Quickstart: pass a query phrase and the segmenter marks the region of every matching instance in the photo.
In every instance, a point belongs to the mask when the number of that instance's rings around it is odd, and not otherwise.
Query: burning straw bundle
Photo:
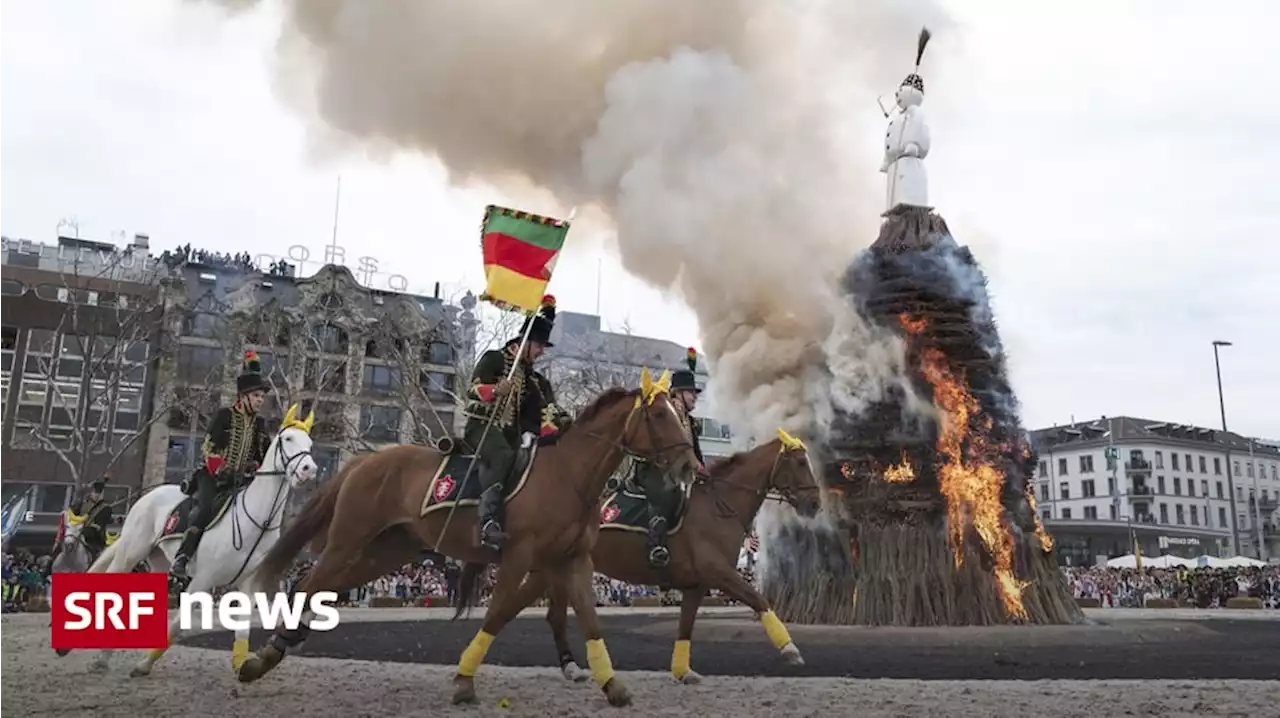
[[[943,220],[926,207],[900,206],[888,213],[878,241],[850,267],[845,283],[851,300],[867,320],[900,333],[907,342],[913,390],[936,410],[934,417],[908,411],[904,394],[892,395],[862,416],[845,418],[836,424],[824,454],[836,457],[828,469],[828,483],[841,489],[845,516],[842,527],[813,531],[796,526],[765,538],[764,588],[780,615],[790,622],[889,625],[984,625],[1006,623],[1074,623],[1083,619],[1052,559],[1052,543],[1039,521],[1027,483],[1035,463],[1017,415],[1017,402],[1006,376],[1004,354],[991,311],[985,278],[971,254],[952,239]],[[831,558],[837,548],[844,551],[844,561]]]

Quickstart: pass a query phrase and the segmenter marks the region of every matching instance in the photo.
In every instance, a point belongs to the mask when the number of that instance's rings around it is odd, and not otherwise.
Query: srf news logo
[[[169,645],[168,578],[164,573],[58,573],[52,575],[51,643],[54,650],[107,649],[163,649]],[[297,629],[308,609],[315,615],[308,625],[313,630],[326,631],[338,626],[337,594],[333,592],[310,593],[309,602],[302,595],[228,592],[217,601],[208,592],[184,592],[179,597],[179,625],[184,631],[198,627],[207,631],[219,627],[229,630],[248,630],[251,616],[256,612],[263,628],[273,630],[282,623],[286,629]]]

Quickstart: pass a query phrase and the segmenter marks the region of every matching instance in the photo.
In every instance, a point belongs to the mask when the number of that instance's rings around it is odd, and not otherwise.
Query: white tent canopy
[[[1242,556],[1238,556],[1226,559],[1202,555],[1193,560],[1170,555],[1154,557],[1142,557],[1142,568],[1202,567],[1217,568],[1266,566],[1263,562]],[[1137,568],[1137,556],[1130,554],[1108,560],[1105,565],[1109,568]]]

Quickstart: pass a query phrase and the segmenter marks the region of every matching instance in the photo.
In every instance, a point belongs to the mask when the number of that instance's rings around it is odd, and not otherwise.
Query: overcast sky
[[[1209,426],[1219,425],[1211,339],[1234,341],[1222,354],[1228,424],[1241,433],[1280,439],[1280,193],[1273,175],[1280,160],[1280,67],[1270,33],[1280,18],[1280,4],[1269,2],[955,2],[950,3],[959,39],[941,43],[946,78],[929,83],[931,201],[986,267],[1026,424],[1033,427],[1119,414]],[[271,94],[267,67],[277,20],[263,13],[230,23],[172,0],[5,2],[2,23],[2,228],[5,235],[52,242],[60,219],[75,217],[82,237],[110,241],[114,232],[148,232],[156,251],[187,243],[210,250],[285,253],[290,245],[305,244],[318,259],[332,232],[335,180],[343,174],[339,238],[351,265],[363,254],[377,257],[383,271],[407,275],[412,290],[429,292],[433,283],[482,289],[477,227],[484,204],[504,200],[488,192],[450,190],[432,160],[412,157],[307,159],[301,125]],[[594,243],[572,237],[552,286],[562,309],[595,312],[599,285],[605,323],[696,346],[698,325],[682,306],[631,279]]]

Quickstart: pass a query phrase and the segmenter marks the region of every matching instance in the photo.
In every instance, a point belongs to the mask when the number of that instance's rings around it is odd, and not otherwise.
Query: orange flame
[[[1034,492],[1033,484],[1029,481],[1026,486],[1026,496],[1035,520],[1035,532],[1042,548],[1046,553],[1052,551],[1054,545],[1052,537],[1048,535],[1038,510]]]
[[[939,467],[939,483],[948,504],[948,530],[957,569],[963,564],[963,549],[966,524],[971,524],[992,556],[995,566],[995,576],[1007,613],[1021,618],[1028,616],[1022,601],[1022,592],[1028,584],[1017,579],[1013,570],[1014,546],[1000,495],[1006,477],[991,459],[999,454],[987,437],[993,421],[981,413],[981,407],[962,381],[951,372],[945,355],[937,348],[927,347],[921,353],[921,371],[934,390],[934,403],[943,415],[936,447],[945,463]],[[927,320],[903,314],[899,321],[910,334],[920,334],[927,324]]]
[[[885,481],[892,483],[909,483],[915,480],[916,475],[904,448],[902,452],[902,461],[892,466],[885,470],[884,475]]]

